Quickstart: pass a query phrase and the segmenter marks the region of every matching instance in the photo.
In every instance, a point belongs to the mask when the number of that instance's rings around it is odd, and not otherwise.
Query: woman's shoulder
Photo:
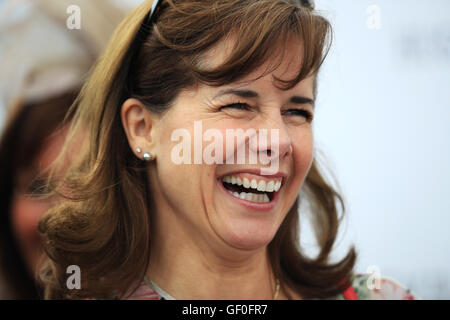
[[[377,277],[372,274],[356,273],[352,275],[351,282],[354,292],[359,300],[416,300],[420,298],[413,293],[407,288],[392,278],[384,276]],[[345,295],[341,294],[333,299],[346,299]]]
[[[145,278],[139,281],[139,285],[132,290],[131,289],[121,298],[116,293],[112,294],[105,298],[99,298],[87,299],[90,300],[121,300],[119,299],[126,300],[162,300],[162,298],[156,291],[149,280],[145,276]]]
[[[139,287],[130,295],[126,295],[126,300],[161,300],[161,297],[151,285],[145,277],[140,283]]]

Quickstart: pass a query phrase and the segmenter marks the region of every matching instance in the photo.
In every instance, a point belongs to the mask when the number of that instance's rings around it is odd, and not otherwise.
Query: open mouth
[[[239,174],[228,175],[221,178],[221,182],[226,190],[235,197],[248,201],[256,203],[268,203],[272,201],[282,186],[283,179],[281,177],[275,178],[264,178],[259,176],[248,174]]]

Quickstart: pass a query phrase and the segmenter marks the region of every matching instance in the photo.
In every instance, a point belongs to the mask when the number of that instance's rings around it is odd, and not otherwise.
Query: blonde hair
[[[290,35],[296,36],[304,42],[304,62],[297,76],[289,81],[281,81],[285,89],[292,87],[307,76],[318,72],[328,49],[331,32],[330,23],[313,10],[298,1],[270,0],[164,0],[152,31],[145,21],[152,5],[152,1],[146,1],[127,17],[117,30],[104,55],[100,60],[78,98],[71,133],[62,153],[67,152],[77,131],[87,126],[89,136],[79,163],[73,166],[56,191],[66,198],[66,202],[50,210],[39,223],[39,229],[45,240],[45,247],[49,260],[42,272],[47,298],[109,297],[113,292],[122,297],[135,289],[147,270],[150,255],[152,200],[146,174],[146,164],[136,158],[130,149],[120,119],[120,107],[127,98],[132,97],[142,100],[149,112],[162,113],[169,108],[180,91],[200,83],[217,86],[232,82],[250,73],[278,52]],[[317,223],[315,228],[321,251],[316,259],[306,258],[298,248],[298,198],[269,247],[272,266],[282,285],[291,287],[306,298],[328,297],[340,293],[348,285],[355,258],[354,249],[339,263],[329,264],[328,260],[337,232],[339,222],[338,211],[343,199],[323,178],[314,162],[304,185],[304,201],[310,202]],[[205,69],[201,62],[204,53],[219,41],[232,34],[239,39],[226,62],[212,69]],[[65,268],[74,264],[80,266],[82,273],[82,290],[67,290]]]

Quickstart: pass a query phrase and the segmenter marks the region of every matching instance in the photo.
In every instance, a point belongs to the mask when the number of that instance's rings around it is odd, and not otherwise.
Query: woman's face
[[[156,164],[150,174],[157,211],[161,217],[170,209],[176,215],[177,219],[192,236],[212,244],[220,244],[240,249],[251,250],[266,246],[273,238],[294,202],[311,166],[313,158],[313,135],[311,123],[313,112],[313,77],[307,78],[288,91],[282,91],[274,76],[287,81],[296,76],[301,62],[299,46],[292,43],[287,50],[282,64],[273,72],[256,80],[265,70],[267,63],[241,81],[221,87],[201,85],[194,89],[184,91],[177,98],[172,108],[161,118],[156,126],[155,152],[157,156]],[[245,157],[245,164],[230,163],[230,155],[226,153],[227,130],[266,129],[269,134],[268,149],[261,144],[251,146],[248,138],[240,145],[235,141],[230,144],[236,155],[238,148],[259,154],[267,149],[271,151],[270,155],[279,161],[275,171],[262,173],[261,168],[270,168],[258,157],[257,163],[250,163],[250,156]],[[194,164],[195,152],[202,152],[216,140],[202,141],[202,136],[209,129],[215,129],[224,139],[215,150],[223,150],[221,160],[209,165],[200,154],[201,164]],[[187,129],[192,141],[185,140],[191,149],[191,164],[177,164],[174,157],[183,139],[172,141],[172,134],[179,129]],[[227,51],[226,43],[222,43],[208,56],[212,64],[221,62]],[[270,139],[272,130],[278,131],[278,138]],[[204,150],[198,151],[202,142]]]

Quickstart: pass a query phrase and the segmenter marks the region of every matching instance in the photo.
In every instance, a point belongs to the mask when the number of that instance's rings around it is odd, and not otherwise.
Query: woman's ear
[[[130,147],[135,155],[139,158],[143,159],[143,154],[147,153],[152,154],[155,147],[155,138],[154,140],[156,123],[158,120],[158,116],[153,114],[146,109],[143,103],[136,99],[130,98],[124,102],[121,108],[121,116],[122,124],[128,140]]]

